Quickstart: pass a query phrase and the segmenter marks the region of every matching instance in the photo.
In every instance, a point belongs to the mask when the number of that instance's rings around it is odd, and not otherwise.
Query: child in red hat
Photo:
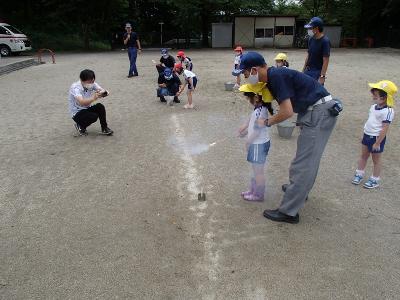
[[[234,50],[235,54],[234,63],[234,70],[238,69],[240,65],[241,60],[243,53],[243,49],[241,46],[237,46]],[[234,85],[234,89],[239,89],[241,81],[240,73],[239,75],[237,75],[233,73],[231,74],[236,77],[236,84]]]

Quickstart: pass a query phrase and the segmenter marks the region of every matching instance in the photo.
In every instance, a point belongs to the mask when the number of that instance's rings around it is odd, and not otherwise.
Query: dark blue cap
[[[261,66],[265,64],[267,64],[266,63],[262,55],[256,52],[247,52],[242,56],[241,61],[239,68],[239,69],[234,70],[232,74],[236,74],[233,76],[238,76],[246,70],[250,69],[253,67]]]
[[[163,73],[165,78],[168,79],[172,77],[173,73],[171,69],[170,68],[166,68]]]
[[[321,27],[323,26],[323,22],[321,18],[317,17],[313,17],[308,24],[305,25],[304,28],[311,29],[309,28]]]
[[[161,54],[164,55],[164,54],[168,54],[168,50],[166,48],[162,48],[161,50]]]

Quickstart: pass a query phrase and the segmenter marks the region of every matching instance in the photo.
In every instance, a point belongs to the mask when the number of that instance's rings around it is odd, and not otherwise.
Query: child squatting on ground
[[[184,70],[181,64],[177,63],[176,65],[175,63],[175,68],[176,72],[180,75],[183,74],[184,80],[184,84],[180,89],[177,94],[178,97],[184,90],[187,85],[188,87],[187,93],[188,99],[188,103],[184,105],[185,110],[186,109],[190,109],[194,108],[192,97],[192,95],[196,88],[198,79],[197,78],[196,74],[193,73],[193,72],[186,69]]]
[[[234,70],[232,73],[232,75],[236,77],[236,82],[234,86],[234,89],[239,89],[241,82],[241,76],[240,74],[238,75],[233,72],[238,69],[239,69],[240,64],[242,56],[243,56],[243,48],[239,46],[237,46],[234,50],[235,54],[234,63]]]
[[[254,110],[246,123],[239,128],[239,137],[245,137],[247,132],[246,148],[247,152],[247,161],[252,164],[253,173],[253,177],[251,178],[249,190],[241,193],[244,200],[251,201],[264,201],[265,187],[265,180],[264,171],[266,160],[270,146],[269,128],[265,126],[261,126],[257,125],[257,119],[268,119],[268,112],[266,106],[265,106],[261,96],[256,93],[249,91],[250,85],[244,85],[240,88],[253,106],[254,104]]]
[[[383,152],[390,123],[393,121],[394,113],[393,107],[394,105],[394,95],[397,91],[397,86],[392,82],[387,80],[383,80],[376,83],[370,83],[372,97],[374,102],[374,104],[370,107],[368,119],[364,126],[364,134],[361,144],[362,142],[361,156],[358,162],[358,167],[355,173],[352,183],[358,185],[361,183],[365,174],[365,168],[370,155],[372,156],[373,165],[373,174],[363,186],[369,189],[373,189],[379,187],[381,168],[382,168],[381,157]]]

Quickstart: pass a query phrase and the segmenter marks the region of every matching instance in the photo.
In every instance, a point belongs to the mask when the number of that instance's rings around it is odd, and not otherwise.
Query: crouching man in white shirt
[[[112,135],[113,131],[108,127],[106,119],[106,111],[104,105],[100,103],[92,104],[100,98],[103,98],[109,95],[109,92],[100,87],[95,81],[95,73],[91,70],[85,69],[80,74],[80,80],[72,84],[69,91],[69,108],[72,119],[75,121],[75,127],[80,136],[87,136],[87,127],[99,119],[101,127],[101,134],[106,135]]]

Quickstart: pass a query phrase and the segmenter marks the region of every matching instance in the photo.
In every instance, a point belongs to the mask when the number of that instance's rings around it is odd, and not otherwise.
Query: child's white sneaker
[[[194,105],[193,104],[189,105],[191,104],[185,104],[184,107],[186,109],[193,109],[194,107]]]
[[[357,185],[359,185],[361,182],[363,178],[363,176],[359,174],[356,173],[354,176],[353,181],[352,179],[352,184]]]
[[[234,89],[239,89],[240,87],[240,85],[236,83],[233,88]]]
[[[375,178],[370,177],[367,182],[364,183],[363,187],[369,189],[374,189],[379,187],[379,183],[378,180],[374,179]]]

